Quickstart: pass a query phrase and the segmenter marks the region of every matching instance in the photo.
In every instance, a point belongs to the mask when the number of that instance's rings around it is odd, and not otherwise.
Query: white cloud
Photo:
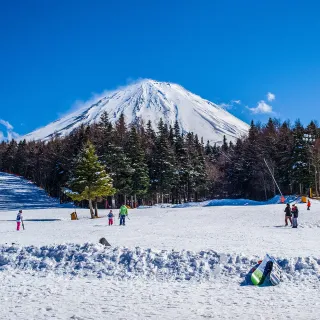
[[[272,106],[268,105],[264,100],[260,100],[255,108],[247,108],[254,114],[269,114],[273,113],[273,111]]]
[[[0,120],[0,124],[1,124],[6,127],[7,130],[12,130],[13,128],[13,127],[8,121],[1,119]]]
[[[267,93],[267,98],[268,102],[270,102],[274,101],[276,97],[274,96],[276,95],[270,92]]]
[[[227,103],[223,103],[219,104],[220,107],[225,109],[229,109],[233,106],[231,104]]]
[[[13,131],[13,127],[14,128],[8,121],[1,119],[0,120],[0,125],[4,126],[6,129],[6,133],[2,133],[4,132],[0,131],[0,141],[9,141],[13,139],[17,139],[19,136],[19,134]]]
[[[226,109],[231,109],[235,107],[235,105],[239,105],[241,104],[241,100],[231,100],[231,101],[227,103],[223,103],[219,104],[220,107]]]

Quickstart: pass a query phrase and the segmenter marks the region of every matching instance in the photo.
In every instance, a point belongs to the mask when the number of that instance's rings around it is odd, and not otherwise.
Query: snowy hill
[[[30,209],[60,208],[62,207],[57,199],[48,196],[45,191],[29,181],[20,177],[10,174],[0,172],[0,211],[5,210]],[[66,204],[64,207],[70,207],[71,205]]]
[[[100,96],[88,102],[78,110],[46,126],[21,137],[21,139],[32,140],[48,140],[55,134],[61,136],[65,136],[82,124],[91,124],[99,121],[102,113],[107,111],[112,122],[116,121],[123,112],[125,116],[127,123],[134,123],[141,120],[145,125],[150,120],[155,127],[161,117],[168,124],[173,125],[177,119],[181,128],[185,132],[195,132],[198,136],[215,143],[221,143],[225,134],[228,140],[233,140],[247,133],[249,126],[219,106],[188,91],[181,86],[176,84],[151,80],[147,79],[115,91],[105,93]]]

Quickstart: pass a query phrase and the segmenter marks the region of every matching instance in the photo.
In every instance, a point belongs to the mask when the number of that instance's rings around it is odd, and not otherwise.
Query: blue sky
[[[320,20],[318,16],[320,5],[315,1],[239,1],[191,0],[187,1],[167,0],[158,1],[128,0],[91,1],[55,0],[0,1],[0,130],[5,131],[6,127],[20,134],[27,133],[56,119],[70,109],[76,101],[89,99],[93,93],[99,93],[107,89],[113,89],[140,78],[147,78],[178,83],[193,92],[213,102],[229,104],[234,100],[240,100],[241,104],[234,103],[229,107],[231,112],[248,123],[252,119],[266,121],[270,115],[294,121],[298,117],[305,123],[318,118],[320,95],[320,65],[319,50]],[[274,99],[267,99],[268,92],[274,94]]]

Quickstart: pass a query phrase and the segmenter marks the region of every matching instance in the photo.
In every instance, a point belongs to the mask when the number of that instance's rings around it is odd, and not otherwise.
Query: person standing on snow
[[[298,213],[299,211],[296,205],[294,203],[292,207],[292,208],[293,220],[292,226],[293,228],[297,228],[298,226]]]
[[[109,222],[109,226],[112,225],[113,225],[113,221],[114,215],[112,211],[111,209],[108,215]]]
[[[123,204],[120,208],[119,215],[120,221],[120,225],[126,226],[125,225],[125,219],[127,215],[128,217],[128,211],[127,207]]]
[[[19,214],[18,212],[16,219],[17,225],[17,231],[21,230],[20,229],[20,226],[23,219],[22,212],[22,210],[19,210]]]
[[[291,210],[289,202],[286,207],[284,213],[285,211],[285,226],[288,226],[288,219],[290,222],[292,227],[292,215]]]
[[[307,206],[307,210],[310,210],[311,204],[310,199],[308,199]]]

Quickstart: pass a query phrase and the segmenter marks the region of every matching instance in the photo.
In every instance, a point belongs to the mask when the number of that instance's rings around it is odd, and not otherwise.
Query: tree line
[[[58,197],[63,201],[67,201],[68,197],[62,190],[69,185],[75,174],[81,153],[87,143],[92,143],[99,162],[113,181],[114,196],[104,199],[118,207],[123,202],[132,205],[161,203],[165,202],[179,203],[217,198],[246,198],[258,200],[268,199],[279,192],[266,165],[266,161],[281,190],[285,194],[305,193],[308,188],[313,188],[314,192],[319,196],[320,182],[320,129],[315,121],[304,127],[299,120],[292,125],[287,121],[283,122],[271,118],[266,125],[252,122],[247,136],[238,139],[233,144],[225,138],[221,146],[204,143],[202,138],[193,133],[182,132],[177,121],[172,127],[160,120],[155,130],[150,121],[145,125],[141,123],[127,125],[123,114],[114,125],[108,118],[108,113],[103,113],[98,123],[88,126],[82,125],[63,138],[53,134],[51,141],[14,141],[0,143],[0,170],[20,175],[42,187],[52,196]]]

